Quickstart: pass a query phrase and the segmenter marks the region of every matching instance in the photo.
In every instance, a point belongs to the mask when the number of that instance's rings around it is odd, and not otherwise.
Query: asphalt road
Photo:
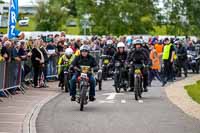
[[[79,112],[79,105],[74,102],[71,102],[68,94],[62,94],[56,98],[52,100],[47,104],[43,107],[40,113],[36,122],[37,129],[37,133],[200,133],[200,121],[192,118],[187,115],[169,101],[164,91],[164,88],[160,87],[160,83],[154,82],[153,86],[149,88],[149,92],[143,95],[143,103],[135,102],[133,93],[129,93],[129,92],[116,95],[112,86],[113,82],[111,81],[105,81],[103,87],[103,91],[97,91],[97,100],[93,103],[89,103],[86,107],[84,112]]]

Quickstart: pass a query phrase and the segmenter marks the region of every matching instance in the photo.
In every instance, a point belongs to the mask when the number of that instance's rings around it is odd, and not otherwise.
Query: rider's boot
[[[134,92],[134,88],[132,86],[129,91],[130,92]]]
[[[146,88],[145,86],[143,91],[145,92],[148,92],[147,86]]]
[[[91,102],[95,101],[97,99],[93,96],[90,96],[89,99]]]
[[[71,101],[76,101],[76,97],[74,96],[72,96],[71,99]]]

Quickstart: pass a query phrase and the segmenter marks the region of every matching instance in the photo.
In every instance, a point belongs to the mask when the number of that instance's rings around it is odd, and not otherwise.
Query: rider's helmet
[[[107,44],[108,47],[111,47],[113,43],[113,41],[111,40],[107,40],[106,44]]]
[[[71,48],[67,48],[65,51],[65,55],[70,56],[73,54],[73,50]]]
[[[125,44],[123,42],[119,42],[117,45],[117,48],[125,48]]]
[[[88,45],[82,45],[80,48],[80,52],[89,52],[90,49]]]
[[[141,45],[142,46],[144,42],[142,39],[137,39],[133,41],[133,45],[136,46],[137,45]]]

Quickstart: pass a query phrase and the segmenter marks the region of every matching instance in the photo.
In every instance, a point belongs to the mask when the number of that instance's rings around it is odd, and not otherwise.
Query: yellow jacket
[[[70,66],[74,58],[73,55],[69,58],[67,58],[65,54],[63,55],[59,58],[58,65],[58,76],[60,74],[63,69],[63,68],[68,67]]]
[[[3,62],[4,60],[4,59],[0,54],[0,62]]]

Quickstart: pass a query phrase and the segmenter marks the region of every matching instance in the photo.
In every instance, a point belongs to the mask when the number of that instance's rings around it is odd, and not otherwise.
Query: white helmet
[[[125,44],[123,42],[119,42],[117,45],[117,48],[125,48]]]
[[[107,40],[107,44],[113,44],[113,41],[111,40]]]
[[[137,45],[138,44],[143,45],[143,43],[144,43],[142,39],[137,39],[133,41],[133,45]]]
[[[90,48],[88,45],[82,45],[80,48],[81,53],[82,51],[86,51],[89,52]]]
[[[70,56],[74,53],[72,49],[71,48],[67,48],[65,51],[65,55]]]

